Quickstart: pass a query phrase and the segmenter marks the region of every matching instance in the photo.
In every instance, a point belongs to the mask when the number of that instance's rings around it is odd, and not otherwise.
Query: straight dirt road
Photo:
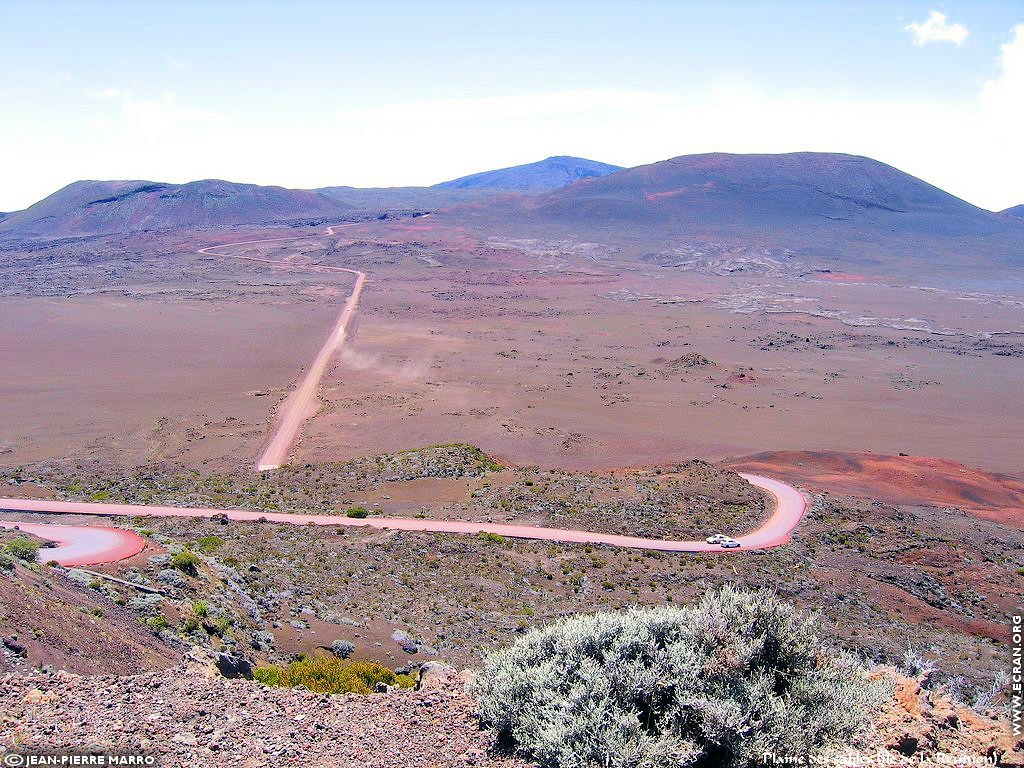
[[[357,310],[366,279],[366,274],[358,270],[314,263],[308,264],[225,253],[211,253],[216,250],[235,246],[306,239],[306,236],[245,241],[206,247],[197,252],[206,255],[214,255],[266,264],[279,268],[320,272],[326,271],[351,273],[356,276],[356,281],[329,335],[297,386],[278,406],[275,431],[257,462],[257,470],[264,471],[275,469],[286,463],[294,448],[305,424],[318,410],[318,394],[321,382],[331,362],[347,339],[349,326]],[[328,227],[324,233],[329,236],[335,235],[335,229],[357,226],[353,223]]]

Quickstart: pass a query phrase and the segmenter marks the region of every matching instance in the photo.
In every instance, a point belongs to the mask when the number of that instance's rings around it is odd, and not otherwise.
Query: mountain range
[[[672,229],[714,227],[720,230],[776,229],[791,225],[881,225],[897,231],[922,230],[932,234],[987,234],[1007,227],[1002,217],[972,205],[906,173],[869,158],[832,153],[797,153],[778,155],[736,155],[722,153],[683,156],[589,180],[525,199],[518,203],[524,215],[573,222],[607,223],[614,227],[655,224]]]
[[[429,187],[379,188],[328,187],[316,190],[294,190],[210,180],[177,185],[145,181],[79,181],[27,208],[0,218],[0,235],[9,238],[77,236],[131,231],[256,224],[339,218],[349,215],[409,210],[439,211],[439,221],[515,236],[600,238],[643,260],[671,259],[676,248],[714,240],[790,254],[803,262],[880,273],[908,275],[931,269],[984,278],[987,270],[1018,270],[1024,261],[1024,205],[999,213],[983,210],[898,169],[866,157],[828,153],[741,155],[716,153],[684,156],[626,170],[580,158],[554,157],[536,163],[472,175]]]
[[[580,158],[561,156],[515,167],[482,173],[428,187],[364,188],[341,186],[309,190],[298,190],[214,180],[175,184],[146,181],[79,181],[71,184],[26,209],[0,218],[0,235],[24,237],[65,237],[135,231],[254,224],[341,216],[354,210],[375,211],[422,209],[431,210],[500,193],[547,191],[580,179],[613,172],[619,167]]]
[[[24,210],[8,214],[0,223],[0,234],[28,237],[65,237],[135,231],[262,223],[312,217],[338,216],[347,209],[347,205],[315,192],[214,180],[197,181],[184,184],[171,184],[137,180],[133,181],[79,181],[72,183]]]

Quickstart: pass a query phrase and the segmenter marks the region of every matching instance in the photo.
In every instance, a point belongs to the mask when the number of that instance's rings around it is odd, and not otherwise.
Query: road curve
[[[341,516],[293,514],[250,511],[102,503],[0,498],[0,511],[107,516],[137,516],[207,518],[215,514],[223,514],[229,519],[239,521],[262,521],[300,525],[339,526],[462,534],[494,533],[506,537],[568,543],[597,544],[620,547],[673,552],[739,552],[776,547],[786,543],[806,511],[807,499],[796,489],[779,481],[754,475],[741,474],[747,481],[770,494],[776,506],[767,521],[757,530],[737,538],[743,547],[735,550],[725,550],[702,541],[661,540],[578,530],[452,520],[373,517],[360,519]],[[73,531],[91,532],[96,529],[59,526],[38,526],[45,529],[58,528],[72,542],[76,535],[89,537],[93,534],[77,534]],[[28,524],[0,522],[5,527],[17,525],[28,530]],[[111,557],[97,562],[108,562],[121,557]],[[41,538],[50,538],[46,533],[40,533]]]
[[[276,430],[257,462],[257,470],[262,471],[276,469],[286,462],[306,421],[314,415],[317,409],[317,397],[321,381],[332,359],[344,344],[348,334],[348,327],[358,308],[359,301],[366,281],[366,274],[358,270],[314,263],[308,264],[213,252],[219,249],[242,245],[307,239],[309,235],[292,237],[272,238],[221,244],[199,249],[198,253],[267,264],[280,268],[313,271],[346,272],[357,276],[352,290],[336,320],[330,334],[324,342],[306,373],[297,386],[279,406],[276,421]],[[327,227],[325,235],[335,235],[335,229],[356,226],[357,222]]]
[[[775,509],[757,530],[737,538],[742,548],[727,551],[702,541],[652,539],[578,530],[452,520],[371,517],[362,519],[327,515],[311,515],[198,508],[0,498],[0,511],[106,516],[181,517],[205,518],[218,513],[236,521],[265,521],[297,525],[322,525],[464,534],[494,533],[505,537],[568,543],[594,544],[671,552],[739,552],[776,547],[787,543],[806,510],[808,501],[800,491],[780,481],[756,475],[740,473],[743,478],[773,497]],[[307,264],[231,254],[211,253],[216,250],[241,245],[307,239],[307,235],[226,243],[199,249],[199,253],[268,264],[278,268],[346,272],[356,275],[356,282],[330,333],[303,379],[279,407],[277,429],[257,464],[260,471],[276,468],[286,461],[306,420],[314,413],[319,384],[330,362],[347,337],[348,326],[357,309],[366,278],[365,273],[353,269],[313,263]],[[98,526],[71,526],[0,521],[0,527],[16,527],[58,544],[44,552],[43,557],[67,566],[100,564],[130,557],[144,549],[145,541],[133,532]],[[352,223],[327,227],[325,235],[335,235],[335,229],[357,225]]]
[[[52,560],[64,566],[70,567],[103,564],[125,559],[141,552],[146,546],[145,540],[133,531],[99,526],[79,526],[0,521],[0,528],[15,528],[48,541],[55,542],[57,546],[40,550],[39,559],[47,562]]]

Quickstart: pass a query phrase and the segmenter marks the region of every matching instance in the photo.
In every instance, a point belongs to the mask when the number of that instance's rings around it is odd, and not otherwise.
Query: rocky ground
[[[23,649],[3,652],[4,666],[17,672],[0,681],[6,745],[146,747],[179,761],[192,757],[203,765],[307,764],[312,754],[324,765],[513,765],[491,751],[459,686],[423,692],[332,698],[212,677],[200,664],[154,672],[185,652],[240,654],[257,664],[282,663],[344,640],[355,648],[351,658],[410,668],[436,660],[473,669],[485,652],[509,643],[524,630],[570,613],[685,602],[722,583],[771,588],[798,606],[818,611],[835,642],[876,665],[899,664],[909,646],[930,670],[917,680],[898,678],[895,699],[857,749],[910,760],[937,753],[985,755],[990,747],[1014,754],[990,708],[1000,704],[999,673],[1008,668],[1008,615],[1024,589],[1024,531],[946,507],[905,506],[819,493],[789,547],[748,555],[676,554],[467,536],[202,520],[126,518],[115,522],[141,532],[148,549],[129,561],[85,570],[19,564],[0,575],[0,635]],[[329,465],[296,465],[262,475],[205,471],[155,464],[116,473],[91,463],[39,465],[6,472],[4,494],[345,513],[354,507],[377,513],[499,520],[661,535],[701,535],[712,526],[733,532],[755,527],[765,514],[764,501],[732,473],[702,462],[613,471],[575,472],[503,465],[468,445],[440,446]],[[106,675],[87,677],[37,671],[46,667]],[[173,559],[183,553],[195,556],[191,566]]]
[[[10,676],[0,679],[0,750],[123,750],[155,755],[161,765],[232,766],[319,766],[374,768],[469,766],[518,766],[524,763],[488,753],[493,740],[476,726],[472,703],[457,681],[412,692],[397,692],[367,696],[315,694],[304,690],[269,688],[253,681],[223,679],[193,665],[162,673],[117,678],[106,676],[81,677],[69,674]]]
[[[90,612],[97,606],[114,620],[124,611],[175,652],[192,645],[234,649],[254,660],[280,662],[342,640],[354,644],[356,657],[394,666],[440,658],[459,666],[473,666],[484,653],[531,627],[570,613],[688,601],[725,581],[749,588],[770,588],[803,608],[820,611],[843,645],[877,663],[897,663],[909,646],[935,661],[945,678],[964,678],[963,697],[968,703],[1008,665],[1009,616],[1024,588],[1024,531],[947,508],[901,506],[820,493],[788,547],[737,557],[708,554],[677,554],[426,533],[166,519],[122,519],[150,540],[149,548],[133,560],[96,569],[159,592],[155,595],[76,571],[52,570],[54,584],[72,581],[94,601],[79,600],[80,610],[101,631],[107,625]],[[181,471],[155,465],[106,476],[89,466],[25,468],[12,488],[76,498],[344,513],[354,505],[389,514],[508,521],[660,536],[703,536],[713,529],[733,533],[755,528],[764,515],[763,500],[734,474],[700,462],[654,468],[582,473],[501,466],[469,446],[443,446],[325,466],[298,465],[260,476]],[[171,557],[186,550],[198,558],[194,571],[174,567]],[[0,632],[27,635],[26,630],[0,618]],[[29,653],[29,663],[47,663]]]
[[[79,676],[66,673],[11,675],[0,678],[0,751],[120,750],[155,755],[163,765],[239,766],[319,766],[374,768],[470,766],[511,768],[528,764],[503,754],[476,721],[473,701],[463,692],[464,675],[442,665],[421,681],[421,690],[388,692],[369,696],[316,694],[302,689],[268,688],[252,681],[223,679],[195,660],[167,671],[130,677]],[[1007,724],[959,706],[942,693],[923,689],[921,682],[881,669],[877,674],[892,678],[896,693],[869,730],[854,744],[844,746],[824,765],[912,764],[940,760],[946,765],[977,765],[979,759],[1001,757],[1003,765],[1019,765],[1024,745],[1009,738]]]

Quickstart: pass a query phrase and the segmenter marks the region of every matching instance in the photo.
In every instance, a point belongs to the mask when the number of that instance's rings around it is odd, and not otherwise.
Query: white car
[[[725,549],[739,548],[741,546],[739,542],[733,539],[727,539],[727,540],[720,542],[720,546]]]
[[[720,534],[716,534],[706,538],[706,542],[709,544],[721,544],[725,542],[730,540],[730,538],[724,535]]]

